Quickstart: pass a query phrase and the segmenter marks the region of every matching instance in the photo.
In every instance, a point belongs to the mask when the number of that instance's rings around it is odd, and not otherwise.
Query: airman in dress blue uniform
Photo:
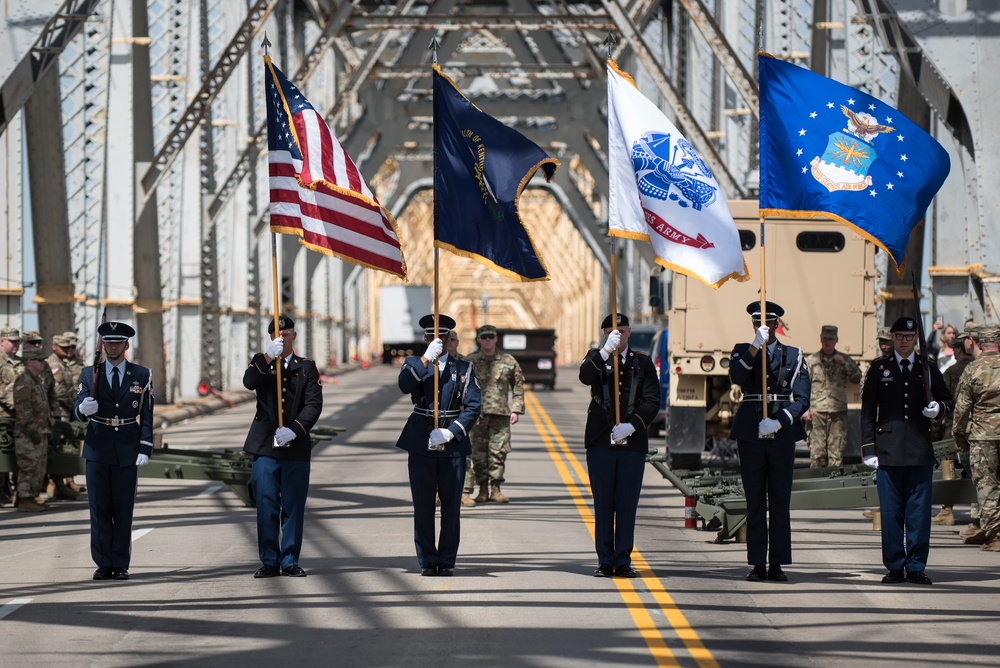
[[[418,323],[424,330],[427,349],[422,357],[410,356],[405,359],[398,378],[398,388],[410,397],[414,407],[395,445],[408,452],[408,473],[414,512],[414,540],[422,576],[451,576],[454,572],[460,537],[460,511],[467,458],[473,451],[469,434],[480,414],[481,395],[472,364],[442,352],[444,347],[440,338],[435,338],[434,315],[426,315]],[[437,336],[446,336],[456,325],[454,319],[439,314]],[[439,372],[438,423],[434,424],[434,371]],[[441,498],[441,532],[437,540],[435,529],[435,495]]]
[[[796,442],[807,437],[800,417],[809,409],[811,386],[808,368],[801,350],[781,343],[776,339],[775,328],[784,311],[780,304],[765,302],[766,316],[761,318],[760,301],[747,305],[755,330],[754,342],[736,344],[730,357],[729,378],[743,390],[743,397],[734,417],[730,435],[738,444],[741,474],[747,506],[747,558],[753,568],[747,575],[747,581],[788,581],[781,566],[792,563],[791,548],[790,506]],[[765,346],[768,367],[766,397],[762,389],[761,349]],[[767,405],[766,418],[762,409]]]
[[[95,580],[129,580],[132,521],[137,489],[138,467],[148,464],[153,446],[153,394],[150,370],[124,359],[135,330],[126,323],[106,322],[99,327],[106,360],[98,368],[96,399],[91,396],[95,368],[89,365],[81,370],[79,389],[74,404],[73,419],[89,422],[84,440],[83,457],[86,461],[86,480],[90,513],[92,557],[98,567],[93,576]]]
[[[901,317],[890,328],[893,338],[894,351],[873,361],[866,373],[862,390],[861,424],[863,462],[877,469],[876,480],[881,512],[881,537],[883,562],[888,571],[881,581],[887,584],[909,582],[928,585],[933,583],[925,572],[929,551],[931,524],[932,479],[935,460],[931,437],[932,419],[951,413],[954,401],[935,362],[925,363],[925,355],[915,353],[917,323],[913,318]],[[925,385],[928,371],[932,400],[925,402]]]

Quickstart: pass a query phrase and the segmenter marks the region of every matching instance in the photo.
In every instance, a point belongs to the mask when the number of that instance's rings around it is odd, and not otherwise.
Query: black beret
[[[771,301],[765,301],[766,306],[767,320],[771,320],[784,315],[784,309],[776,303]],[[760,301],[758,300],[750,303],[746,308],[747,313],[753,316],[760,317]]]
[[[127,340],[135,335],[135,331],[130,325],[119,322],[109,322],[102,323],[97,330],[103,341],[111,342]]]
[[[629,319],[625,314],[619,313],[617,315],[617,326],[629,326]],[[612,327],[612,316],[610,313],[602,322],[601,329],[608,329]]]
[[[294,329],[295,325],[293,319],[287,316],[279,316],[278,321],[279,331],[290,329]],[[268,326],[267,333],[273,335],[274,331],[274,320],[271,319]]]
[[[443,314],[438,314],[438,335],[442,337],[456,327],[456,321],[452,318]],[[418,323],[423,330],[425,335],[434,335],[434,314],[427,314],[420,319]]]
[[[899,317],[893,324],[890,329],[890,333],[903,332],[917,332],[917,325],[914,318],[906,317]]]

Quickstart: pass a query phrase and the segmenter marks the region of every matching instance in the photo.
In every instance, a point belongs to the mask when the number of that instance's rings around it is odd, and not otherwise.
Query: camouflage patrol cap
[[[979,330],[979,343],[996,343],[1000,342],[1000,326],[988,324],[986,325],[982,325]]]
[[[476,334],[477,338],[485,334],[497,334],[497,328],[494,326],[489,324],[485,324],[476,329]]]
[[[974,323],[967,326],[963,333],[965,335],[966,335],[974,341],[978,343],[980,340],[981,331],[984,326],[985,325],[981,324]]]
[[[0,338],[5,338],[12,342],[21,342],[21,336],[20,331],[16,328],[3,328],[0,332]]]
[[[39,330],[25,330],[22,341],[25,343],[40,344],[44,341]]]
[[[53,344],[62,347],[76,346],[78,343],[78,338],[75,332],[69,331],[53,336]]]
[[[821,338],[838,338],[838,327],[831,325],[823,325],[821,328]]]
[[[21,357],[23,361],[32,360],[40,360],[44,361],[47,356],[45,352],[40,348],[34,348],[23,351]]]
[[[459,340],[459,336],[457,332],[458,331],[452,330],[448,332],[447,339],[449,340],[453,340],[457,341]]]
[[[888,327],[883,327],[878,330],[877,338],[883,340],[887,340],[887,341],[892,339],[892,335]]]

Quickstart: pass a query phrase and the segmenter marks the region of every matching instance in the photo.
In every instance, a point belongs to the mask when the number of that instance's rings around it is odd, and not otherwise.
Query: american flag
[[[375,198],[356,166],[340,144],[323,118],[269,58],[265,56],[270,202],[270,229],[272,233],[296,234],[305,247],[363,266],[382,270],[406,279],[406,268],[401,247],[399,229],[393,217]]]

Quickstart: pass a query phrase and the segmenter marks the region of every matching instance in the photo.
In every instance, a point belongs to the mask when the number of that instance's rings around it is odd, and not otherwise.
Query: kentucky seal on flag
[[[660,110],[638,91],[631,77],[619,70],[614,60],[608,59],[609,200],[609,235],[651,242],[657,263],[667,268],[697,278],[716,290],[731,277],[741,282],[751,278],[743,256],[737,228],[718,184],[703,161],[690,144]]]
[[[829,216],[848,226],[887,252],[902,277],[908,238],[950,171],[950,156],[936,140],[894,108],[869,95],[804,68],[783,61],[766,54],[759,54],[760,120],[760,215],[804,217]]]

